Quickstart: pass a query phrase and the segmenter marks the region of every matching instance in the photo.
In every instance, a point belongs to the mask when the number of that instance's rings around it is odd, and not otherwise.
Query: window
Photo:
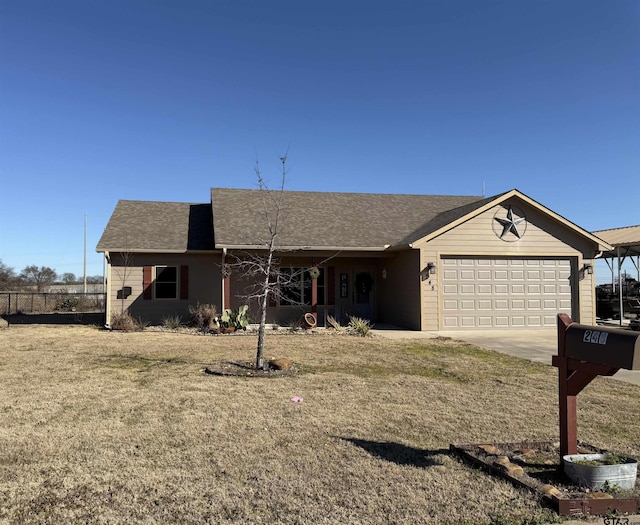
[[[189,265],[173,266],[153,266],[147,265],[143,267],[143,300],[164,299],[178,299],[178,293],[180,300],[189,300]]]
[[[281,268],[279,277],[280,289],[280,306],[311,305],[312,301],[312,279],[307,268]],[[320,274],[317,279],[317,304],[321,305],[325,304],[325,273],[324,268],[319,268]]]
[[[155,299],[178,299],[178,269],[174,266],[157,266],[155,269],[156,273],[155,282]]]

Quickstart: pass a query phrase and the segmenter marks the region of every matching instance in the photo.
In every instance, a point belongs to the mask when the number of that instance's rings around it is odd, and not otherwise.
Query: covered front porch
[[[277,280],[268,301],[267,322],[281,326],[291,326],[299,322],[306,312],[315,316],[318,326],[327,326],[327,319],[331,316],[343,324],[351,317],[359,317],[373,322],[388,323],[415,330],[420,330],[420,272],[418,251],[387,252],[289,253],[278,254]],[[258,300],[251,298],[251,291],[256,283],[255,278],[249,279],[239,271],[243,255],[238,253],[226,253],[223,265],[229,270],[223,273],[223,308],[235,309],[244,304],[249,304],[249,319],[258,319]]]

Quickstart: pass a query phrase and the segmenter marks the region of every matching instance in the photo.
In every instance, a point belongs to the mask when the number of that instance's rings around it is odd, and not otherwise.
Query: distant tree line
[[[19,274],[12,267],[5,265],[0,259],[0,291],[12,291],[27,288],[34,289],[41,293],[48,287],[54,284],[65,284],[69,285],[82,283],[83,279],[78,277],[73,273],[68,272],[58,275],[54,269],[44,266],[30,265],[24,268]],[[103,282],[102,276],[87,276],[87,284],[99,284]]]

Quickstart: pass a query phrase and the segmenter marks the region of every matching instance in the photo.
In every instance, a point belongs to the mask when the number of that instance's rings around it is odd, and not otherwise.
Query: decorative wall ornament
[[[525,234],[527,227],[527,221],[524,212],[517,207],[509,205],[507,209],[500,207],[495,213],[492,224],[494,233],[502,240],[506,242],[515,242],[521,239]]]

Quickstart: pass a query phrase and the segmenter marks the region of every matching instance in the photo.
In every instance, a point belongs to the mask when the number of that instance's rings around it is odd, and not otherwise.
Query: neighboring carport
[[[615,278],[615,272],[617,267],[617,275],[618,279],[617,284],[620,312],[620,324],[622,325],[624,314],[624,300],[622,290],[622,266],[626,259],[630,260],[637,272],[637,281],[640,281],[640,225],[591,232],[614,248],[613,250],[603,252],[600,258],[604,259],[611,271],[611,276],[612,290],[615,294],[616,285]]]

